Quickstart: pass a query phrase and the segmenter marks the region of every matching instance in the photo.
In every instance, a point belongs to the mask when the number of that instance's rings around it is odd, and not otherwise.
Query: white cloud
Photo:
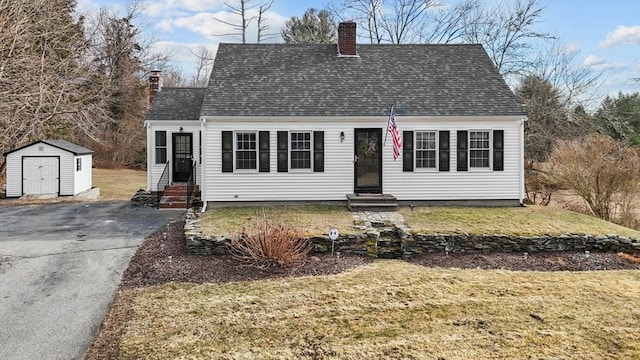
[[[233,24],[239,22],[239,18],[237,15],[224,11],[214,13],[204,12],[198,13],[192,16],[182,17],[173,19],[170,24],[172,28],[180,28],[209,37],[211,39],[222,42],[241,42],[241,37],[239,34],[239,30],[228,24],[222,22]],[[266,31],[267,35],[272,33],[276,34],[269,42],[276,42],[280,41],[279,31],[287,19],[287,18],[272,12],[267,12],[264,16],[270,28]],[[247,42],[255,42],[257,37],[257,28],[256,21],[252,20],[248,28],[246,35]],[[247,17],[257,16],[257,10],[253,9],[247,13]],[[163,24],[164,29],[169,27]]]
[[[605,60],[595,55],[590,55],[585,58],[584,63],[585,66],[590,67],[599,65],[604,64]]]
[[[198,12],[203,12],[214,11],[224,6],[223,1],[221,0],[209,1],[199,0],[164,0],[160,1],[148,2],[145,9],[145,14],[150,17],[182,16],[185,16],[191,13]]]
[[[618,26],[616,30],[607,34],[606,39],[599,43],[599,47],[603,48],[607,48],[612,47],[618,45],[640,45],[640,26]]]
[[[628,64],[620,63],[608,63],[603,59],[595,55],[591,54],[591,55],[587,56],[584,61],[584,65],[588,68],[595,71],[615,71],[617,72],[626,70],[630,67]]]
[[[563,46],[558,50],[563,54],[569,55],[578,53],[580,51],[580,47],[575,43],[570,43]]]

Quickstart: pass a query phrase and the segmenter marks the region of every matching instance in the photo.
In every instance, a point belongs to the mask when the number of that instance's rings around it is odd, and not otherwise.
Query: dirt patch
[[[352,268],[372,262],[371,258],[352,256],[344,256],[339,258],[324,254],[311,256],[297,266],[285,269],[280,268],[260,269],[243,264],[228,256],[201,256],[188,254],[183,233],[184,220],[171,223],[159,231],[147,237],[132,259],[125,273],[113,304],[103,323],[91,347],[85,355],[85,359],[117,359],[120,341],[136,292],[142,287],[173,282],[212,283],[268,279],[299,276],[336,274]],[[575,253],[564,252],[531,254],[511,254],[461,255],[427,254],[414,256],[408,261],[422,266],[513,270],[520,271],[581,271],[627,269],[640,269],[640,265],[624,259],[613,253]]]

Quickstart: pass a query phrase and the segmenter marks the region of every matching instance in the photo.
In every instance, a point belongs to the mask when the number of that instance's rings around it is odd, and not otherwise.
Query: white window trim
[[[314,130],[288,130],[288,166],[289,172],[298,173],[313,173],[314,163]],[[291,155],[292,151],[291,140],[291,133],[310,133],[310,147],[309,151],[310,155],[310,168],[292,168],[291,163],[292,163],[292,159]]]
[[[467,167],[468,171],[483,172],[491,172],[493,169],[492,163],[493,155],[493,131],[489,129],[469,129],[467,137]],[[488,150],[489,150],[488,167],[471,167],[471,132],[487,132],[489,135],[488,140],[489,146]]]
[[[259,173],[259,140],[258,131],[254,130],[238,130],[233,132],[233,173]],[[237,169],[237,151],[239,151],[237,148],[237,134],[240,134],[251,133],[255,135],[256,145],[256,149],[254,150],[256,155],[256,165],[255,169]],[[239,150],[242,151],[249,151],[247,150]]]
[[[414,172],[438,172],[439,168],[439,130],[426,130],[422,129],[420,130],[413,130],[414,132],[413,140],[414,140],[413,148]],[[417,167],[418,163],[417,154],[418,151],[417,146],[417,132],[431,132],[435,133],[435,167]]]

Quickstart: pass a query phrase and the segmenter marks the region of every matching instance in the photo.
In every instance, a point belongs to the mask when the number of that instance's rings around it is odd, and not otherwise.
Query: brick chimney
[[[161,71],[159,70],[152,70],[149,79],[149,104],[151,104],[155,95],[159,90],[160,92],[160,75]]]
[[[338,27],[338,56],[357,56],[356,45],[356,23],[352,21],[340,23]]]

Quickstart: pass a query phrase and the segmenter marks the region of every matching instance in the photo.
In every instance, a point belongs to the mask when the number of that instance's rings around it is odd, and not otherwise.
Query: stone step
[[[353,211],[393,211],[398,207],[397,199],[393,196],[389,194],[348,194],[347,196],[349,209]]]
[[[162,209],[175,208],[187,208],[187,205],[186,201],[184,202],[161,202],[158,204],[158,208]]]

